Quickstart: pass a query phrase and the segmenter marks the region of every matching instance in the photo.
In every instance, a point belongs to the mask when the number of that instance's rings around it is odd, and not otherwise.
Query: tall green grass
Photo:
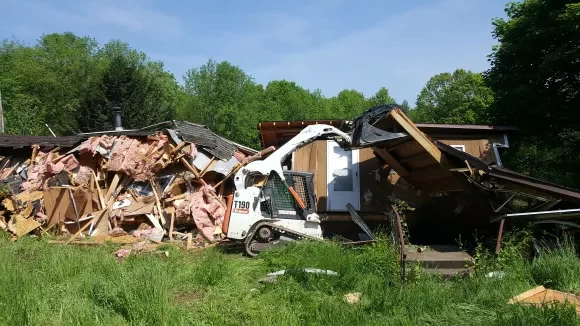
[[[116,246],[84,247],[49,245],[44,240],[25,239],[11,243],[4,236],[0,240],[0,325],[551,325],[571,325],[579,323],[572,307],[564,306],[539,308],[506,304],[510,298],[538,284],[546,284],[564,291],[577,290],[580,277],[580,261],[570,244],[544,250],[532,263],[516,255],[500,264],[490,256],[480,261],[479,272],[471,278],[446,281],[416,273],[406,284],[400,281],[397,253],[385,242],[358,248],[346,248],[332,242],[322,243],[303,242],[262,253],[256,258],[247,258],[241,254],[223,253],[217,248],[189,254],[168,246],[169,257],[155,254],[139,254],[120,261],[113,256]],[[257,283],[266,273],[283,269],[289,271],[275,283]],[[300,272],[305,267],[335,270],[339,275],[316,275]],[[356,305],[347,304],[342,296],[352,292],[361,292],[361,301]],[[500,269],[507,273],[504,278],[486,278],[483,270]]]

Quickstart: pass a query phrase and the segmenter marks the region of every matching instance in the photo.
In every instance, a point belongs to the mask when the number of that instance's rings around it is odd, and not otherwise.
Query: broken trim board
[[[565,303],[569,303],[575,306],[576,312],[580,316],[580,299],[573,294],[544,288],[544,286],[539,286],[535,288],[530,290],[529,290],[514,297],[509,300],[507,304],[511,304],[520,303],[529,304],[540,307],[540,306],[545,305],[551,306],[554,302]]]

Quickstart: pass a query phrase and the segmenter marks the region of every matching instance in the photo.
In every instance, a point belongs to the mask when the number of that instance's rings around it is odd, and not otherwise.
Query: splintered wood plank
[[[162,210],[159,196],[158,196],[156,188],[157,188],[157,183],[156,181],[155,183],[153,179],[150,179],[151,186],[152,190],[155,200],[155,205],[157,209],[158,217],[161,222],[162,225],[166,225],[166,221],[163,215],[163,211]]]
[[[381,149],[377,147],[373,147],[374,152],[385,161],[403,178],[409,175],[409,171],[400,164],[390,153],[383,149]]]
[[[105,196],[105,200],[109,200],[110,197],[116,189],[119,183],[122,174],[121,172],[117,172],[114,177],[111,183]]]
[[[170,215],[170,222],[169,237],[171,241],[173,238],[174,227],[175,217],[175,209],[172,205],[171,207],[166,208],[166,213],[167,211]]]
[[[105,206],[106,205],[105,200],[102,194],[101,189],[99,185],[98,180],[94,172],[95,171],[91,171],[92,175],[92,178],[94,181],[97,193],[99,200],[100,205],[100,209],[103,209]]]

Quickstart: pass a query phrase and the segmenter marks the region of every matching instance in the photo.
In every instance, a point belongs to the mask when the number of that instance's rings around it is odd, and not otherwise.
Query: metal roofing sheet
[[[495,164],[487,163],[480,159],[435,140],[436,144],[444,153],[468,162],[472,166],[482,170],[491,176],[540,190],[564,199],[576,201],[580,201],[580,191],[555,184],[527,176],[500,166]]]

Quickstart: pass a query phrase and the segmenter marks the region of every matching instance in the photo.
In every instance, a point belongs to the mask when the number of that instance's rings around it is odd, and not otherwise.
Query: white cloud
[[[179,18],[156,10],[148,1],[123,0],[65,1],[61,3],[35,0],[31,1],[7,1],[4,7],[19,18],[18,22],[12,28],[34,33],[48,33],[67,30],[86,33],[103,35],[107,34],[111,38],[118,38],[120,33],[128,33],[142,34],[147,33],[148,36],[168,38],[183,35],[184,29]]]
[[[157,36],[173,37],[176,36],[183,36],[184,30],[180,20],[178,17],[166,14],[152,8],[146,2],[140,1],[110,1],[106,0],[102,1],[90,2],[83,10],[88,16],[98,24],[103,25],[111,25],[123,28],[131,32],[140,33],[152,33]]]

